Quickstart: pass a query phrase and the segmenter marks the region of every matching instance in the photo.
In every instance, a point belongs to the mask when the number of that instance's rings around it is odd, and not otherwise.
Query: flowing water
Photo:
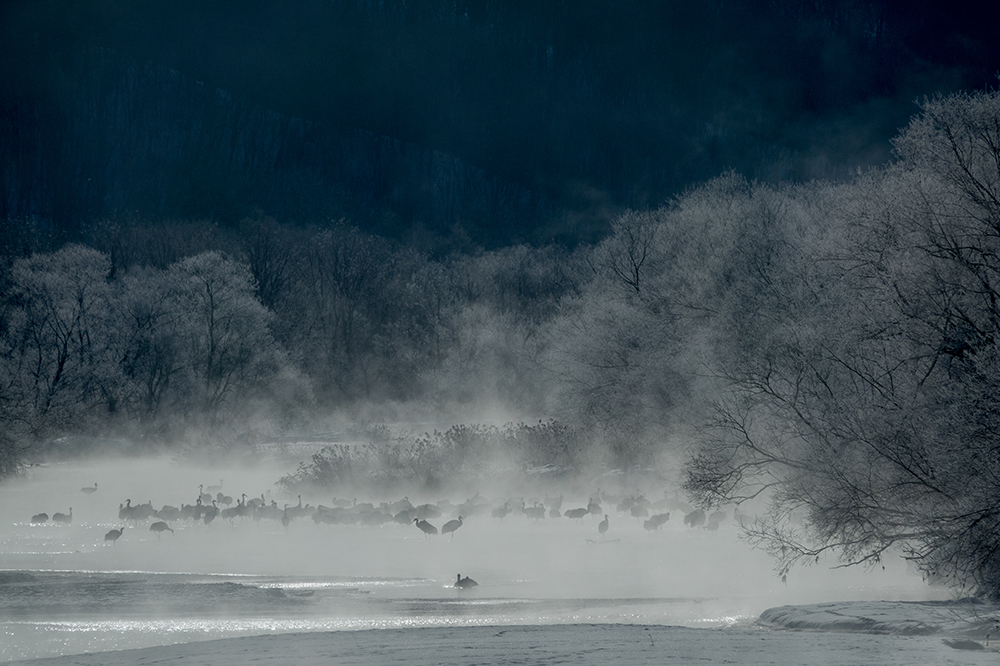
[[[486,513],[469,517],[453,535],[427,537],[412,524],[328,525],[301,518],[284,527],[278,520],[218,519],[212,522],[169,521],[173,532],[151,533],[148,520],[133,524],[119,519],[119,504],[152,502],[154,507],[195,503],[199,485],[222,484],[222,491],[238,498],[244,493],[295,506],[299,498],[277,497],[274,483],[284,470],[198,468],[162,459],[121,462],[65,463],[35,468],[25,477],[0,486],[0,661],[170,644],[244,635],[376,628],[621,623],[711,627],[752,624],[761,611],[775,605],[843,600],[944,598],[947,593],[930,589],[900,561],[888,562],[885,570],[831,569],[828,564],[795,571],[784,585],[773,577],[771,561],[739,541],[735,525],[725,521],[717,531],[687,528],[676,514],[657,531],[644,530],[642,521],[606,508],[611,528],[602,536],[598,530],[600,517],[530,519],[515,512],[500,521]],[[73,507],[70,524],[31,523],[35,513],[67,513]],[[457,574],[473,576],[480,585],[464,591],[452,586]],[[562,510],[587,503],[585,497],[566,497]],[[104,540],[107,532],[125,527],[116,542]],[[306,504],[333,503],[330,498],[302,498]],[[399,497],[370,497],[356,501],[396,501]],[[416,504],[442,497],[409,498]],[[451,515],[431,520],[440,527]],[[80,492],[98,483],[96,493]]]

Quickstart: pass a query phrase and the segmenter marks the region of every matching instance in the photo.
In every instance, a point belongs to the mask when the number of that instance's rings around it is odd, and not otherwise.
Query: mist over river
[[[949,598],[948,591],[929,587],[899,559],[886,562],[885,570],[831,569],[832,562],[794,571],[785,585],[774,577],[770,559],[741,542],[731,515],[714,531],[686,526],[678,511],[658,530],[644,530],[643,520],[604,506],[599,517],[530,519],[517,510],[499,520],[488,510],[466,518],[454,534],[428,536],[412,524],[327,524],[303,518],[288,521],[218,517],[213,522],[168,521],[171,531],[149,531],[156,518],[136,522],[119,520],[119,504],[151,502],[154,508],[196,503],[200,486],[220,485],[231,496],[262,496],[279,507],[296,506],[299,498],[279,497],[274,483],[286,470],[275,468],[211,468],[165,459],[60,463],[31,468],[26,476],[0,485],[0,657],[3,661],[263,634],[384,628],[613,623],[715,627],[752,626],[762,611],[773,606],[843,600],[913,600]],[[413,503],[464,502],[468,497],[408,497]],[[480,584],[464,591],[452,585],[459,572]],[[351,502],[392,503],[402,497],[358,497]],[[561,509],[587,505],[588,498],[566,496]],[[332,504],[334,497],[303,497],[303,505]],[[68,515],[72,506],[72,522],[56,524],[50,519],[57,512]],[[440,528],[451,517],[447,511],[429,521]],[[125,527],[118,541],[105,541],[107,532]],[[602,537],[597,526],[607,513],[610,527]],[[33,525],[32,517],[44,511],[50,520]],[[663,489],[648,488],[649,497],[663,496]]]

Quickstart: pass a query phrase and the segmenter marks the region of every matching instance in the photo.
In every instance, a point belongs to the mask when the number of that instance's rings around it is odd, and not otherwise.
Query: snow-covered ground
[[[866,601],[838,602],[768,608],[761,614],[758,621],[760,625],[784,629],[881,634],[903,636],[941,636],[951,639],[956,646],[960,643],[970,649],[977,649],[971,642],[979,643],[983,647],[1000,647],[1000,606],[975,599],[955,599],[957,600],[912,602]]]
[[[606,507],[611,527],[604,538],[596,530],[600,518],[530,520],[516,512],[501,521],[486,514],[467,518],[454,537],[427,537],[412,525],[327,525],[299,519],[284,527],[276,521],[218,520],[209,525],[173,522],[174,533],[153,534],[146,523],[127,526],[117,543],[104,542],[105,532],[121,526],[117,506],[128,499],[155,505],[193,503],[200,485],[222,484],[226,493],[272,496],[279,469],[205,469],[162,460],[60,465],[36,469],[28,478],[0,486],[0,662],[45,657],[58,664],[367,664],[399,662],[417,664],[523,663],[960,664],[998,663],[997,608],[951,599],[947,590],[929,588],[900,560],[887,562],[886,570],[865,571],[817,566],[793,572],[785,586],[775,580],[766,556],[747,549],[730,523],[715,531],[687,528],[676,514],[660,530],[646,531],[640,521]],[[67,512],[73,506],[72,524],[31,524],[34,513]],[[469,592],[451,586],[457,572],[474,576],[481,584]],[[586,497],[565,497],[563,510],[586,502]],[[302,498],[307,503],[331,503],[334,498]],[[299,499],[275,497],[277,502],[295,505]],[[97,492],[80,492],[97,482]],[[662,493],[644,487],[650,498]],[[415,503],[442,498],[411,498]]]
[[[1000,658],[996,651],[960,649],[939,636],[910,636],[813,632],[771,631],[750,627],[710,629],[641,625],[602,624],[492,627],[452,627],[417,629],[392,629],[257,636],[31,661],[33,665],[72,666],[195,666],[245,666],[249,664],[316,666],[363,665],[400,663],[415,666],[467,666],[471,664],[578,664],[582,666],[697,664],[789,665],[796,664],[822,664],[826,666],[963,665],[996,664]]]

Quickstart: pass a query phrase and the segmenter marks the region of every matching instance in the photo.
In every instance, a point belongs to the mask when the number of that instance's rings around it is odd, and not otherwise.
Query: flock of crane
[[[438,534],[454,536],[469,518],[487,516],[500,522],[509,516],[520,516],[533,521],[562,518],[581,521],[586,517],[603,518],[598,525],[599,538],[604,539],[611,526],[610,517],[604,506],[613,507],[618,514],[641,523],[646,531],[657,530],[670,519],[671,511],[684,513],[683,523],[689,527],[716,530],[728,515],[722,510],[708,514],[664,493],[664,497],[653,503],[641,493],[618,495],[597,491],[588,498],[586,505],[563,510],[563,495],[534,499],[507,498],[493,502],[477,494],[457,505],[448,500],[414,505],[408,497],[378,504],[333,498],[331,505],[304,505],[300,494],[296,504],[279,506],[276,500],[242,494],[237,499],[223,493],[221,480],[218,486],[198,486],[198,492],[192,504],[164,505],[155,510],[151,501],[133,506],[131,499],[119,504],[118,517],[123,526],[107,532],[103,540],[115,544],[129,525],[134,529],[143,523],[159,538],[163,532],[175,532],[169,524],[183,521],[208,525],[217,520],[233,523],[246,520],[279,522],[286,528],[294,521],[309,519],[316,524],[378,526],[390,524],[415,525],[429,539]],[[49,517],[45,512],[31,516],[31,524],[53,523],[71,524],[73,516],[71,507],[68,514],[56,513]],[[473,579],[458,577],[455,587],[466,588],[477,585]],[[80,489],[83,494],[91,495],[99,489],[97,483]],[[439,527],[431,521],[450,518]]]

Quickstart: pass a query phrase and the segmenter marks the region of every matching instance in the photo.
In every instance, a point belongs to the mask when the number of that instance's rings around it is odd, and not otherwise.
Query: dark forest
[[[233,2],[6,2],[0,55],[2,192],[0,218],[18,228],[31,220],[57,243],[82,239],[89,224],[108,219],[196,219],[232,224],[259,210],[285,224],[322,224],[345,217],[363,230],[438,253],[517,244],[594,242],[607,233],[610,218],[626,209],[658,206],[688,187],[730,170],[763,182],[839,179],[889,159],[889,142],[925,95],[993,86],[1000,53],[992,27],[1000,21],[1000,9],[964,9],[933,2],[615,2],[520,2],[508,0]]]

